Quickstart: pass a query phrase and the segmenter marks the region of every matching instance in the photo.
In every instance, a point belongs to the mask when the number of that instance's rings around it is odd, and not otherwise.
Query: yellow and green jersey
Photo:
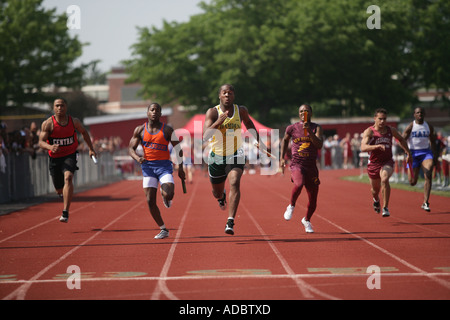
[[[216,136],[217,132],[213,136],[211,144],[211,151],[215,154],[221,156],[229,156],[235,154],[238,149],[242,147],[241,125],[241,121],[239,113],[239,106],[235,104],[234,107],[234,111],[232,117],[227,117],[217,130],[220,131],[220,135]],[[223,113],[219,104],[214,108],[216,108],[219,116]]]

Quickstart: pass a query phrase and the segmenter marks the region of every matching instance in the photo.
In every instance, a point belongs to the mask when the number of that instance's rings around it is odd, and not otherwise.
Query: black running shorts
[[[64,172],[69,171],[73,173],[78,170],[77,163],[77,153],[75,153],[64,157],[56,158],[49,157],[49,169],[55,189],[62,189],[64,186]]]
[[[232,169],[237,168],[244,170],[245,164],[245,157],[243,153],[238,150],[234,155],[230,156],[220,156],[216,155],[211,151],[208,158],[208,170],[211,184],[219,184],[225,181],[229,173]]]

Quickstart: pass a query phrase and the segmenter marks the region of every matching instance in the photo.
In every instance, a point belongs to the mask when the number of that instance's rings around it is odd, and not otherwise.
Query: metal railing
[[[4,155],[4,165],[0,167],[0,204],[19,201],[36,197],[55,193],[52,181],[49,172],[48,161],[48,153],[41,153],[37,154],[34,160],[28,153],[16,154],[15,151]],[[123,150],[112,153],[106,152],[100,154],[97,165],[90,159],[88,153],[79,153],[77,166],[79,167],[74,176],[74,188],[88,185],[94,183],[109,182],[121,179],[121,172],[116,168],[114,156],[125,154]]]

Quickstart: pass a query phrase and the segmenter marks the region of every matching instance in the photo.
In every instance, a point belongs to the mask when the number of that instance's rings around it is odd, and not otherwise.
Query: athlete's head
[[[425,111],[423,107],[418,107],[414,109],[414,117],[417,123],[423,123],[425,115]]]
[[[383,108],[379,108],[375,110],[374,118],[375,122],[375,126],[380,127],[381,127],[385,126],[387,118],[387,111]]]
[[[309,123],[311,118],[312,112],[312,108],[310,105],[306,104],[302,104],[299,108],[299,117],[302,122],[305,122],[305,114],[307,111],[308,115],[308,121]]]
[[[154,121],[158,121],[162,114],[162,110],[161,106],[157,103],[153,103],[149,105],[147,109],[147,113],[148,119]]]
[[[67,101],[63,98],[58,98],[54,100],[53,104],[53,108],[55,115],[63,115],[66,113],[67,107]]]
[[[228,106],[233,105],[235,96],[235,90],[232,84],[225,84],[221,86],[219,90],[219,99],[221,104],[225,106]]]

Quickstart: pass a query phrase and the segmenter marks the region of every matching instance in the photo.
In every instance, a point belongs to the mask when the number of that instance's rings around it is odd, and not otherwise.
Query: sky
[[[131,58],[130,46],[138,41],[138,33],[136,27],[152,27],[161,28],[164,20],[171,22],[188,22],[192,15],[200,14],[203,12],[198,5],[202,0],[44,0],[42,4],[44,8],[49,9],[56,8],[58,14],[64,14],[71,5],[79,6],[79,15],[72,10],[68,15],[72,22],[78,21],[80,25],[74,24],[75,29],[69,29],[69,34],[73,36],[77,35],[79,40],[83,43],[89,42],[91,44],[83,47],[83,55],[75,61],[75,65],[91,62],[93,60],[101,60],[97,68],[103,72],[108,72],[112,67],[120,65],[120,61]],[[211,0],[205,0],[207,4]]]

